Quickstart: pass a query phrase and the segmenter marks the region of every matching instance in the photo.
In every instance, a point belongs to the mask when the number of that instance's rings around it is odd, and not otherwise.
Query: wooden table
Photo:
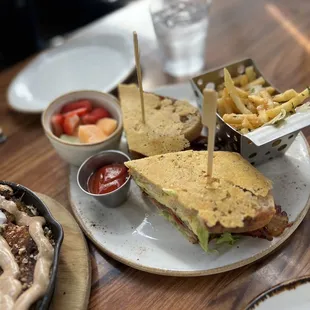
[[[90,243],[92,266],[92,288],[89,309],[241,309],[257,294],[277,283],[298,276],[310,274],[310,252],[308,248],[310,232],[310,213],[304,221],[290,239],[270,256],[254,264],[223,274],[194,278],[181,278],[157,276],[135,270],[115,261],[99,251]],[[214,0],[211,14],[206,59],[208,68],[248,56],[254,59],[267,77],[277,88],[284,89],[293,87],[299,90],[310,84],[310,38],[308,37],[310,25],[310,6],[306,0],[273,0],[269,1],[245,0]],[[68,187],[68,165],[59,158],[45,137],[40,122],[40,116],[20,114],[9,110],[6,100],[6,90],[13,77],[28,61],[0,74],[0,124],[8,137],[7,143],[0,145],[0,179],[6,179],[23,184],[38,192],[44,193],[56,199],[70,209],[67,193]],[[107,26],[117,27],[130,34],[132,30],[137,30],[140,36],[144,82],[146,88],[177,81],[161,72],[158,53],[145,2],[139,1],[78,32],[77,35],[86,35],[102,31]],[[310,143],[310,129],[303,131]]]

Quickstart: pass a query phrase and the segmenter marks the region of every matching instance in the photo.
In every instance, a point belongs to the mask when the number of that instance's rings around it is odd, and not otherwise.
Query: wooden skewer
[[[134,42],[135,58],[136,66],[138,82],[139,89],[140,95],[141,112],[142,116],[142,123],[145,124],[145,118],[144,99],[143,93],[142,78],[140,62],[140,57],[138,41],[138,37],[136,32],[134,30],[133,35]]]
[[[208,164],[207,173],[210,181],[212,177],[213,169],[213,157],[215,140],[216,118],[217,99],[218,97],[217,92],[211,89],[206,89],[203,91],[204,97],[204,99],[202,113],[202,122],[207,128],[208,126]]]

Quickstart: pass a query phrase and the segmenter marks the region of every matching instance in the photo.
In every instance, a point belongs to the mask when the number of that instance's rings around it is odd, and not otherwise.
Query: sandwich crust
[[[185,101],[176,100],[165,98],[149,93],[144,93],[144,102],[146,125],[141,122],[141,111],[139,91],[136,85],[131,85],[119,85],[119,94],[123,118],[124,128],[130,150],[148,156],[180,151],[188,147],[190,142],[199,137],[202,129],[201,119],[199,111],[189,103]]]
[[[213,179],[208,183],[207,171],[208,153],[204,151],[183,151],[185,152],[170,153],[132,161],[125,163],[136,182],[153,198],[173,210],[184,222],[197,217],[204,222],[209,232],[214,233],[221,233],[226,231],[239,233],[258,229],[268,224],[275,212],[274,202],[271,193],[272,183],[237,153],[225,152],[214,152]]]

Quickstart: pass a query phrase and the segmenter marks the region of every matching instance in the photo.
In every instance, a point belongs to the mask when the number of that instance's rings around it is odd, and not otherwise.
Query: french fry
[[[232,113],[228,114],[224,114],[223,116],[223,120],[228,123],[231,124],[241,124],[246,118],[252,124],[257,127],[261,123],[257,115],[255,114],[239,114]]]
[[[273,124],[286,117],[287,114],[303,103],[305,99],[310,97],[310,88],[305,89],[304,91],[298,94],[295,90],[290,89],[280,94],[272,95],[277,91],[271,86],[264,87],[265,81],[263,77],[257,77],[253,66],[247,66],[244,73],[232,78],[226,67],[224,70],[224,83],[217,86],[220,97],[218,100],[218,112],[222,117],[225,122],[241,133],[245,134],[264,125]]]
[[[240,130],[239,131],[243,128],[244,128],[242,124],[228,124],[231,126],[236,130]]]
[[[235,105],[233,101],[230,97],[225,97],[227,98],[224,98],[225,109],[227,112],[228,113],[238,113],[238,110]]]
[[[266,123],[265,124],[265,125],[269,124],[268,125],[274,124],[282,120],[286,117],[287,112],[283,109],[281,109],[281,110],[276,116]]]
[[[231,113],[233,114],[226,114],[222,117],[224,121],[232,126],[237,129],[245,128],[252,129],[260,127],[262,123],[259,119],[256,114],[247,115],[243,114],[237,114]]]
[[[242,100],[244,104],[247,108],[248,109],[253,113],[257,113],[257,111],[255,105],[250,101],[248,99],[242,98]]]
[[[250,121],[246,118],[245,117],[242,123],[242,127],[245,128],[250,129],[254,129],[254,127]]]
[[[225,99],[221,98],[217,100],[217,110],[220,115],[223,116],[226,112],[224,100]]]
[[[258,112],[258,117],[260,120],[262,124],[264,124],[268,122],[269,120],[269,118],[268,117],[265,109],[259,109]]]
[[[243,89],[248,90],[252,87],[258,85],[264,85],[265,83],[265,81],[263,77],[260,77],[250,83],[243,87]]]
[[[261,97],[262,97],[267,100],[272,99],[271,95],[269,94],[265,88],[263,88],[260,92]]]
[[[290,89],[281,94],[276,95],[273,97],[273,101],[278,102],[283,102],[288,101],[298,95],[298,94],[294,89]]]
[[[247,109],[238,95],[237,91],[235,87],[232,79],[230,74],[226,68],[224,70],[224,77],[225,85],[227,89],[230,96],[234,102],[237,108],[241,113],[246,114],[252,114],[250,113],[252,112]]]
[[[248,78],[248,81],[251,82],[256,79],[256,74],[254,70],[253,66],[248,66],[247,68],[246,66],[245,73]]]
[[[257,106],[257,110],[258,112],[262,110],[263,110],[267,109],[265,108],[265,104]]]
[[[259,118],[256,114],[251,114],[253,115],[246,115],[246,117],[255,129],[256,128],[257,128],[261,126],[262,124],[261,120]]]
[[[241,134],[246,134],[250,132],[248,128],[241,128],[240,131]]]
[[[245,75],[241,75],[240,78],[240,83],[241,87],[242,87],[246,86],[249,82],[247,75],[243,74]]]
[[[271,95],[275,92],[275,88],[274,88],[270,86],[268,86],[267,88],[266,86],[266,91]]]
[[[241,77],[239,74],[239,76],[232,78],[232,79],[234,83],[234,85],[240,85],[240,81]],[[225,80],[224,83],[225,85]]]
[[[219,98],[217,101],[218,110],[221,115],[223,115],[227,113],[234,113],[234,106],[231,104],[233,103],[230,97],[225,97],[227,98],[221,97],[223,98]]]
[[[267,103],[262,97],[255,95],[250,95],[249,94],[248,99],[257,106],[264,105],[268,104]]]
[[[229,97],[229,94],[226,87],[224,87],[223,92],[223,98]]]
[[[242,123],[244,119],[244,115],[243,114],[239,114],[232,113],[228,114],[224,114],[223,116],[223,120],[227,123],[232,124],[240,124]]]
[[[306,99],[310,96],[310,89],[308,88],[307,88],[302,92],[300,93],[296,96],[290,100],[272,109],[266,111],[268,117],[271,119],[278,115],[281,111],[283,108],[286,112],[290,112],[291,111],[298,106]]]
[[[238,87],[235,87],[239,96],[242,98],[247,98],[248,97],[248,93],[244,90]]]
[[[271,96],[264,88],[261,92],[260,90],[260,94],[263,99],[267,102],[267,108],[270,109],[274,107],[273,101]]]

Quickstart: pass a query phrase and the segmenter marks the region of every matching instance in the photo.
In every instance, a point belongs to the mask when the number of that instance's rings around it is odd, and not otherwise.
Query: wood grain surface
[[[310,274],[310,251],[309,247],[310,223],[310,213],[290,239],[273,254],[257,263],[223,274],[194,278],[181,278],[157,276],[138,271],[117,262],[100,252],[90,243],[92,270],[92,282],[89,309],[243,309],[250,300],[264,290],[278,283],[293,277]],[[300,90],[310,84],[310,40],[309,36],[310,22],[310,6],[308,1],[298,0],[293,1],[287,0],[214,0],[211,13],[206,55],[206,69],[246,57],[253,58],[268,80],[279,89],[294,88]],[[9,110],[6,99],[6,90],[11,80],[28,62],[26,61],[0,74],[0,124],[8,138],[7,142],[0,146],[0,178],[20,183],[56,199],[69,209],[69,203],[67,194],[68,180],[68,165],[59,158],[45,137],[40,122],[40,116],[24,115]],[[181,81],[164,74],[160,66],[159,53],[156,47],[154,36],[148,36],[144,39],[146,28],[140,20],[148,13],[142,1],[139,1],[107,18],[112,23],[121,25],[130,32],[135,29],[140,37],[141,61],[145,88]],[[88,31],[100,32],[106,26],[106,21],[102,20],[91,26]],[[303,131],[310,143],[310,128]],[[133,19],[129,14],[135,14]]]
[[[89,259],[88,247],[86,241],[82,232],[71,213],[59,203],[53,199],[43,194],[37,194],[45,203],[57,221],[62,225],[64,232],[64,238],[61,249],[60,256],[60,260],[55,290],[51,305],[50,310],[67,309],[84,310],[88,308],[91,280],[91,267]]]

